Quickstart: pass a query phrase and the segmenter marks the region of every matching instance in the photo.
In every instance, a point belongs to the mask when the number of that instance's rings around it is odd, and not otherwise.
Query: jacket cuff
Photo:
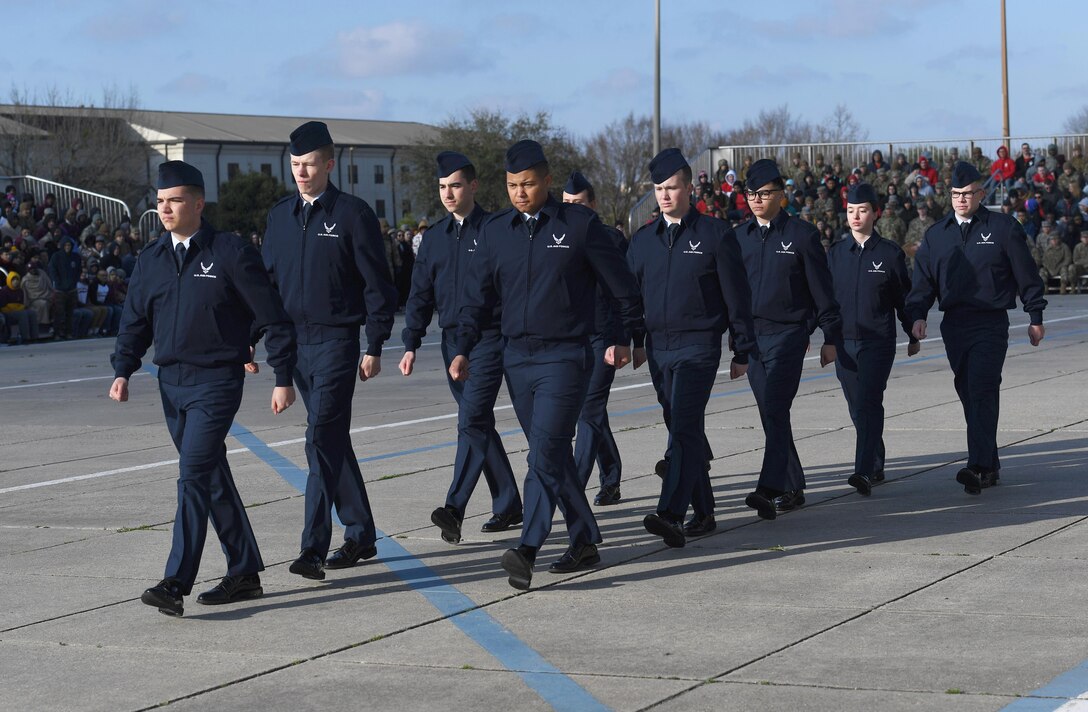
[[[1043,314],[1041,310],[1037,311],[1028,312],[1031,325],[1042,325],[1043,321]]]
[[[732,358],[733,362],[739,365],[747,365],[749,362],[749,354],[745,353],[735,353]]]
[[[632,330],[632,340],[634,348],[645,348],[645,331],[641,329]]]
[[[382,355],[382,351],[384,342],[379,341],[375,343],[369,343],[365,352],[366,355],[374,357],[379,357]]]
[[[292,373],[288,370],[275,372],[275,387],[293,387]]]

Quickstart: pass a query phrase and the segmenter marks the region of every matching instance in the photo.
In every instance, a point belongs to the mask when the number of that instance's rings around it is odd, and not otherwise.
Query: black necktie
[[[462,223],[456,222],[454,223],[455,229],[455,235],[458,240],[460,239],[462,231]]]
[[[961,234],[963,242],[966,242],[967,240],[971,222],[969,221],[965,221],[960,223]]]
[[[178,271],[180,274],[184,263],[186,252],[186,246],[182,243],[177,243],[175,247],[175,253]]]
[[[534,236],[537,224],[537,219],[533,217],[526,218],[526,223],[530,238]]]
[[[304,228],[307,225],[309,216],[313,206],[309,203],[304,202],[302,208],[302,224]]]
[[[767,237],[769,232],[769,225],[761,225],[760,228],[761,236],[764,241]]]
[[[670,223],[667,227],[667,233],[669,245],[672,246],[676,238],[680,228],[680,223]]]

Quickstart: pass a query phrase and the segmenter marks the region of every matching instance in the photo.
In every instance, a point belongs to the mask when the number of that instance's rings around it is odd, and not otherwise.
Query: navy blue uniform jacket
[[[739,226],[736,232],[742,251],[752,293],[752,309],[757,333],[779,333],[799,324],[820,326],[826,344],[837,344],[841,338],[842,324],[839,306],[835,300],[826,254],[821,244],[818,230],[811,224],[790,216],[783,210],[772,221],[767,237],[763,238],[757,221],[753,218]]]
[[[983,208],[977,210],[965,241],[953,212],[928,229],[916,254],[911,291],[907,303],[907,312],[912,322],[925,319],[936,298],[941,310],[984,311],[1007,310],[1015,308],[1015,299],[1018,292],[1032,324],[1041,324],[1043,311],[1047,304],[1043,284],[1027,244],[1027,239],[1021,224],[1010,216]]]
[[[841,309],[843,338],[851,340],[895,339],[895,321],[897,316],[905,333],[910,337],[912,323],[906,316],[905,301],[911,286],[903,250],[895,243],[881,237],[875,230],[862,247],[851,236],[833,243],[828,253],[828,263],[832,276],[835,297]]]
[[[631,342],[631,335],[624,329],[617,304],[611,297],[603,285],[598,284],[597,291],[597,300],[594,321],[594,337],[602,340],[606,345],[625,344]],[[628,241],[620,231],[606,225],[605,229],[609,234],[617,248],[623,255],[627,254],[629,246]]]
[[[560,203],[550,196],[541,210],[535,235],[531,239],[522,215],[512,207],[491,215],[483,224],[476,253],[471,261],[459,318],[457,354],[467,356],[479,339],[482,326],[487,323],[497,300],[502,302],[501,333],[509,339],[532,339],[575,342],[586,340],[594,333],[594,317],[598,279],[617,303],[622,324],[641,345],[642,306],[636,282],[617,246],[593,211],[581,205]]]
[[[248,241],[229,233],[218,233],[206,221],[190,241],[184,265],[179,275],[170,233],[164,235],[141,252],[130,281],[112,361],[116,376],[128,378],[141,366],[141,359],[151,344],[155,345],[154,363],[160,367],[182,364],[204,369],[194,374],[194,383],[242,374],[240,367],[250,361],[250,332],[265,333],[269,365],[274,369],[277,386],[291,386],[296,357],[296,332],[262,265],[260,255]]]
[[[437,307],[440,329],[456,328],[470,261],[477,248],[480,229],[488,214],[477,204],[463,222],[459,238],[455,230],[456,222],[451,214],[437,222],[424,233],[413,268],[411,289],[405,310],[405,327],[401,334],[406,352],[418,350]],[[501,305],[495,303],[489,322],[497,330],[501,317]]]
[[[365,324],[367,343],[366,354],[380,356],[383,344],[390,337],[398,298],[390,278],[379,225],[374,213],[365,201],[340,191],[330,182],[315,204],[304,226],[302,219],[302,200],[298,194],[281,199],[269,212],[262,250],[265,266],[282,297],[284,306],[296,325],[300,343],[312,344],[334,339],[359,339],[359,327]]]
[[[751,294],[742,256],[734,231],[725,221],[702,215],[692,207],[681,221],[681,227],[671,245],[664,217],[660,217],[639,229],[632,238],[627,258],[644,295],[646,329],[652,338],[686,332],[708,332],[716,334],[718,340],[728,328],[731,332],[736,362],[747,363],[748,355],[756,349],[751,309]]]

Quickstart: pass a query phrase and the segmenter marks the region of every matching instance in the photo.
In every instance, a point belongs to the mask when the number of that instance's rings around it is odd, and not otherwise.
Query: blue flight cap
[[[450,151],[443,151],[436,156],[437,168],[437,178],[442,179],[451,175],[455,172],[473,164],[465,155],[458,152]]]
[[[173,160],[160,164],[158,170],[158,178],[156,186],[159,190],[183,186],[194,186],[204,189],[204,181],[201,172],[193,166],[180,160]]]
[[[876,192],[874,188],[868,183],[859,183],[851,186],[848,190],[847,199],[847,204],[857,204],[868,203],[875,208],[878,204]]]
[[[959,161],[954,165],[952,173],[952,187],[962,189],[982,179],[978,170],[973,164],[963,161]]]
[[[510,146],[506,153],[505,162],[505,168],[508,173],[520,173],[546,161],[543,150],[540,144],[532,140],[524,139]]]
[[[650,161],[649,166],[651,181],[655,184],[662,184],[679,171],[686,167],[690,167],[688,163],[678,148],[672,147],[663,149]]]
[[[781,180],[781,176],[776,162],[772,159],[763,158],[756,161],[750,166],[747,172],[747,177],[746,190],[755,191],[776,180]]]
[[[584,175],[578,171],[573,171],[563,189],[563,192],[572,195],[576,195],[588,190],[592,190],[592,185]]]
[[[308,121],[290,133],[290,153],[294,156],[302,156],[325,146],[331,145],[333,141],[326,124],[319,121]]]

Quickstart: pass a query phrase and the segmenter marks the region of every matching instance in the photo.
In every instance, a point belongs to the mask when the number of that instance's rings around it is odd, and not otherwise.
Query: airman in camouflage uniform
[[[1080,292],[1080,278],[1085,275],[1088,275],[1088,230],[1080,232],[1080,241],[1075,247],[1072,254],[1073,261],[1072,282],[1072,286],[1076,291]]]
[[[1042,265],[1039,272],[1045,286],[1049,286],[1049,279],[1054,278],[1059,278],[1059,294],[1065,294],[1067,289],[1071,289],[1074,275],[1072,255],[1067,245],[1063,243],[1057,234],[1052,233],[1049,237],[1049,243],[1043,252],[1042,259]]]
[[[891,195],[881,217],[877,221],[875,227],[880,236],[893,241],[901,247],[904,243],[907,228],[903,220],[899,215],[899,199]]]
[[[908,245],[916,242],[920,243],[928,227],[935,223],[936,219],[930,215],[930,210],[926,202],[920,202],[917,206],[918,216],[911,221],[907,228],[904,240],[904,245]]]

